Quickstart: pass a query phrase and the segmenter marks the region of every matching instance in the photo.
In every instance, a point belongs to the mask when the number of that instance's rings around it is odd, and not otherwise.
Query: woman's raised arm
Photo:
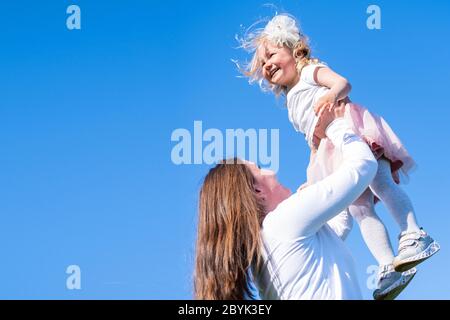
[[[368,186],[376,174],[377,168],[377,162],[368,146],[350,128],[345,119],[337,118],[326,129],[325,134],[332,141],[336,148],[340,148],[343,155],[343,161],[341,167],[335,172],[324,179],[297,192],[284,201],[270,214],[264,219],[264,228],[271,233],[275,232],[275,237],[279,235],[284,238],[297,238],[303,236],[310,236],[316,232],[329,220],[344,210],[359,197]]]

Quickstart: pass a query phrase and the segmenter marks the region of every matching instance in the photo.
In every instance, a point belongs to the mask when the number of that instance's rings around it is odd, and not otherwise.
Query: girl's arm
[[[331,108],[339,101],[347,97],[351,89],[351,85],[346,78],[336,73],[328,67],[317,67],[314,71],[314,80],[318,85],[326,87],[330,89],[327,93],[318,100],[314,109],[317,115],[323,107],[327,107]]]

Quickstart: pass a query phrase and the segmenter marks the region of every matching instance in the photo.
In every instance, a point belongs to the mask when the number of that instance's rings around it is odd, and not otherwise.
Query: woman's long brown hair
[[[247,166],[236,159],[226,161],[211,169],[205,178],[200,192],[199,203],[198,231],[196,247],[196,256],[194,278],[194,294],[196,299],[225,300],[243,299],[246,295],[252,298],[252,293],[249,286],[248,272],[253,262],[258,269],[261,262],[261,248],[260,227],[264,211],[255,194],[254,187],[254,177]]]

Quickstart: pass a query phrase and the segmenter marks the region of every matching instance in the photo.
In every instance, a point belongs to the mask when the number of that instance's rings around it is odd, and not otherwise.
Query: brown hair
[[[258,269],[261,262],[261,247],[260,228],[264,211],[263,206],[259,203],[254,190],[254,177],[247,166],[236,159],[225,161],[212,168],[206,176],[200,192],[199,201],[199,210],[194,279],[194,294],[196,299],[225,300],[243,299],[245,295],[252,296],[249,286],[249,268],[254,264]]]

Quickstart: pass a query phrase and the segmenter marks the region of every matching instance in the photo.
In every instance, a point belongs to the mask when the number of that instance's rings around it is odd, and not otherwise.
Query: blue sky
[[[236,49],[235,34],[261,17],[272,16],[274,10],[263,6],[265,1],[74,1],[10,1],[1,3],[0,101],[0,249],[2,253],[0,298],[49,299],[191,299],[198,189],[210,165],[175,165],[171,158],[173,131],[181,127],[193,132],[194,120],[202,121],[204,128],[280,129],[279,180],[293,190],[304,182],[309,152],[302,136],[296,133],[289,122],[283,102],[240,79],[231,59],[245,59],[246,54]],[[286,11],[299,18],[304,32],[309,36],[314,54],[351,81],[353,88],[350,98],[384,117],[399,135],[420,166],[405,189],[413,200],[420,223],[440,242],[442,249],[437,256],[421,265],[416,277],[400,298],[407,299],[450,299],[450,280],[447,275],[450,259],[449,206],[448,197],[450,177],[448,140],[450,136],[448,90],[450,74],[448,35],[450,31],[450,5],[448,1],[435,1],[425,4],[420,1],[285,1],[272,1],[282,11]],[[370,299],[371,291],[366,286],[368,266],[375,264],[355,226],[347,242],[353,253],[364,298]],[[367,8],[371,3],[381,7],[381,31],[366,28]],[[66,267],[77,264],[81,270],[81,290],[67,290]],[[81,7],[81,30],[68,30],[66,9],[71,3]],[[382,205],[376,209],[386,223],[395,247],[398,228]]]

